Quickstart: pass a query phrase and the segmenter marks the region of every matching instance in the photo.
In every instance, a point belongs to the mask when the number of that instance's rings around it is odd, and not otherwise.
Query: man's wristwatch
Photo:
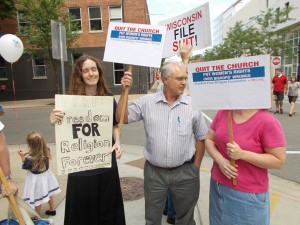
[[[7,175],[6,177],[5,175],[6,180],[11,180],[11,178],[12,180],[11,175]]]

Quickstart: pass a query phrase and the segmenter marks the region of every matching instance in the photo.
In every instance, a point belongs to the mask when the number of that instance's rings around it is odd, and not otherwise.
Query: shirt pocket
[[[181,137],[182,136],[190,135],[192,132],[191,124],[186,120],[180,120],[180,122],[178,122],[178,133]]]

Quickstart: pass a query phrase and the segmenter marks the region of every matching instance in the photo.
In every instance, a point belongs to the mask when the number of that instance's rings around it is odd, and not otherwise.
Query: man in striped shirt
[[[203,117],[201,111],[192,107],[190,97],[185,95],[184,92],[187,80],[186,66],[184,62],[188,62],[189,54],[191,48],[185,47],[181,52],[183,62],[171,62],[164,65],[161,71],[164,87],[162,91],[144,96],[125,108],[124,123],[129,123],[143,120],[146,133],[146,144],[144,148],[144,155],[146,159],[144,167],[145,217],[146,225],[161,225],[162,214],[166,200],[168,189],[172,194],[176,214],[176,224],[181,225],[194,225],[194,208],[198,201],[200,188],[199,171],[200,165],[205,151],[204,142],[208,129]],[[124,99],[125,88],[131,88],[133,79],[130,72],[125,72],[122,81],[123,90],[117,108],[117,120],[120,120],[122,107]],[[187,50],[188,54],[184,54]]]

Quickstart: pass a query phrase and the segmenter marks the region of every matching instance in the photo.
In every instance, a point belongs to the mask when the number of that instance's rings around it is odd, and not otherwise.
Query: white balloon
[[[17,36],[10,34],[4,34],[0,39],[0,51],[2,56],[6,61],[11,63],[15,62],[20,58],[23,53],[24,47],[22,42]]]

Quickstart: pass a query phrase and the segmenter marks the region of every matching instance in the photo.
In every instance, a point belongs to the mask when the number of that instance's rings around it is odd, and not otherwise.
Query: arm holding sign
[[[205,143],[206,149],[209,154],[218,165],[223,174],[229,179],[236,178],[238,174],[237,168],[231,165],[230,160],[223,157],[223,156],[216,146],[214,139],[215,133],[211,128],[210,128],[206,138],[205,141]]]
[[[261,154],[242,149],[240,147],[238,144],[234,142],[233,144],[229,143],[227,143],[227,150],[228,154],[232,159],[237,160],[241,159],[258,167],[268,169],[279,169],[283,167],[286,158],[286,154],[285,153],[286,149],[285,147],[281,147],[265,148],[265,153]]]
[[[125,90],[126,88],[130,89],[132,85],[133,81],[132,74],[129,72],[125,72],[124,75],[121,80],[122,86],[122,92],[120,98],[118,102],[116,116],[117,121],[120,121],[121,117],[122,108],[125,101],[126,106],[125,107],[124,118],[123,122],[126,124],[128,123],[128,96],[126,96],[127,99],[123,99],[125,98]]]
[[[62,121],[65,114],[66,113],[61,112],[61,110],[57,109],[53,109],[50,115],[50,121],[53,126],[57,123],[60,123]]]

